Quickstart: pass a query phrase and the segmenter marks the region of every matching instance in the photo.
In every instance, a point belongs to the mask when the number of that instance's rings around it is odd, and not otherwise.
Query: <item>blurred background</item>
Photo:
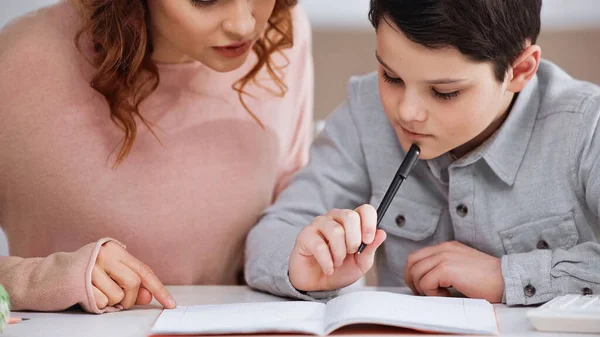
[[[369,0],[299,0],[310,16],[313,27],[313,48],[316,78],[315,82],[315,113],[317,120],[326,117],[340,102],[346,96],[347,80],[352,75],[370,72],[376,69],[374,32],[367,18]],[[575,77],[600,84],[600,0],[543,0],[542,17],[542,30],[538,42],[542,49],[542,56],[556,63]]]
[[[298,0],[309,16],[313,27],[313,52],[315,64],[315,119],[322,120],[345,98],[347,81],[350,76],[367,73],[377,69],[374,55],[375,45],[374,32],[367,19],[369,0]],[[542,48],[543,57],[557,63],[573,76],[581,79],[600,84],[600,0],[544,0],[542,12],[542,30],[538,43]],[[0,0],[0,27],[16,16],[22,15],[37,8],[57,2],[57,0]],[[5,241],[0,229],[0,255],[7,255],[7,250]]]

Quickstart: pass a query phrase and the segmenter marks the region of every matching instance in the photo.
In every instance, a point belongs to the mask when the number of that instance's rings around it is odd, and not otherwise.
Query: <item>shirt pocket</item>
[[[438,225],[442,213],[442,209],[433,207],[426,205],[417,203],[407,199],[397,198],[390,205],[379,227],[384,230],[388,234],[400,238],[407,239],[411,241],[422,241],[433,235]]]
[[[579,234],[575,224],[573,212],[570,212],[564,215],[553,216],[532,222],[524,224],[499,232],[504,248],[507,254],[522,253],[529,252],[538,249],[568,249],[573,247],[579,241]]]
[[[380,224],[380,228],[387,233],[387,239],[378,251],[378,263],[380,275],[379,282],[381,286],[405,286],[403,274],[408,255],[424,247],[437,244],[439,240],[436,236],[436,232],[441,220],[443,208],[428,205],[397,197],[393,200]],[[372,201],[373,206],[379,205],[381,198],[374,197]]]

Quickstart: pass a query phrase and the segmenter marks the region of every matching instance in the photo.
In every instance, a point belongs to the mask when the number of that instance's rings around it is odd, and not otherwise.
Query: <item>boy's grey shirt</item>
[[[449,154],[417,164],[398,192],[380,225],[389,236],[377,253],[378,280],[381,286],[405,286],[403,272],[408,254],[424,247],[455,240],[488,254],[501,258],[502,272],[505,283],[505,302],[510,305],[542,303],[560,294],[590,292],[600,295],[600,248],[594,232],[600,232],[600,88],[589,83],[575,80],[549,61],[543,61],[537,73],[519,95],[504,124],[491,138],[470,154],[454,162]],[[298,173],[250,233],[247,240],[245,276],[249,286],[278,295],[307,299],[327,299],[336,292],[300,293],[291,286],[288,276],[288,261],[298,233],[316,217],[334,208],[351,210],[367,202],[377,207],[405,154],[379,100],[377,74],[350,79],[348,99],[329,117],[324,130],[314,142],[309,165]]]

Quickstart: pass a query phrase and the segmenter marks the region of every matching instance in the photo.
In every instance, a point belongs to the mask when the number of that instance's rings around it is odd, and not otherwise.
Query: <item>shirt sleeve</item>
[[[363,152],[351,111],[351,104],[347,101],[337,109],[327,121],[325,128],[316,140],[311,149],[311,162],[293,178],[288,188],[283,191],[274,205],[267,209],[258,225],[251,231],[247,240],[245,274],[247,282],[251,287],[277,295],[309,300],[330,298],[335,292],[300,293],[289,283],[288,270],[288,261],[296,239],[302,228],[310,224],[315,217],[324,214],[331,209],[352,209],[368,202],[370,195],[370,185]]]
[[[580,294],[600,294],[600,245],[596,242],[582,242],[569,249],[543,250],[536,250],[531,252],[507,255],[502,258],[502,272],[505,282],[505,300],[508,305],[539,304],[558,296],[571,293]],[[596,233],[600,232],[598,218],[600,211],[600,96],[595,96],[584,101],[579,118],[571,127],[573,132],[572,153],[571,158],[564,158],[573,162],[573,179],[579,198],[585,201],[590,210],[595,216],[593,224]]]

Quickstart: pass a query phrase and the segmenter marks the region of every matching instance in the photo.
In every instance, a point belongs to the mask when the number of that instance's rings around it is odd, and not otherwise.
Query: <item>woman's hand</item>
[[[120,305],[125,309],[131,308],[134,304],[143,305],[149,304],[154,296],[160,304],[169,309],[175,308],[176,304],[168,291],[148,266],[136,259],[117,243],[113,242],[107,242],[101,248],[92,272],[92,282],[95,300],[99,309],[103,309],[108,306]]]

